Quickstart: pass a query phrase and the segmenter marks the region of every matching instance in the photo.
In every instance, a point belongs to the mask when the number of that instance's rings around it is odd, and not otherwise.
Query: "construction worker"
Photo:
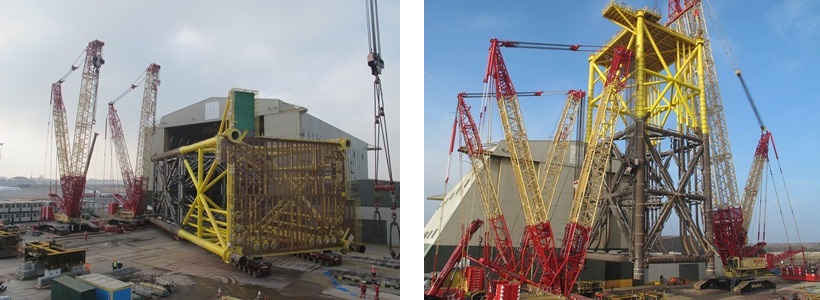
[[[90,273],[90,265],[87,261],[84,266],[84,269],[86,273]]]
[[[374,299],[377,300],[379,300],[379,293],[380,285],[379,283],[375,283],[374,287],[375,297]]]
[[[362,281],[361,288],[360,286],[361,293],[359,297],[360,298],[366,298],[367,284],[367,282],[366,281]]]
[[[374,281],[375,283],[376,277],[376,272],[375,265],[372,265],[371,268],[372,281]]]
[[[117,260],[115,259],[113,259],[112,262],[112,270],[116,270],[118,266]]]

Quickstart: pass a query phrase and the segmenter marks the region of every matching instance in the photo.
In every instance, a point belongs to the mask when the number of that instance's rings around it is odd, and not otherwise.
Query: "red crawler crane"
[[[469,107],[464,100],[466,93],[460,93],[458,97],[457,118],[462,135],[465,141],[467,153],[470,158],[477,185],[479,189],[486,216],[493,232],[494,243],[499,251],[495,263],[505,267],[512,272],[516,272],[517,268],[512,242],[501,207],[496,186],[492,181],[488,163],[488,154],[484,151],[478,128],[469,111]],[[454,140],[454,135],[451,141],[451,150]]]
[[[105,62],[102,56],[102,48],[104,43],[98,40],[90,41],[85,51],[85,59],[81,61],[84,65],[75,127],[73,148],[69,150],[66,113],[61,91],[61,85],[71,73],[79,68],[78,63],[80,58],[72,65],[71,70],[58,81],[52,85],[51,101],[58,160],[61,184],[62,197],[55,193],[48,194],[57,205],[59,211],[56,217],[62,221],[69,221],[80,217],[81,203],[86,182],[86,174],[96,138],[96,134],[91,138],[92,127],[95,122],[96,103],[100,68]]]
[[[425,293],[425,299],[442,299],[445,292],[440,289],[448,279],[456,264],[462,258],[474,233],[485,223],[479,219],[475,219],[464,232],[450,257],[442,269],[436,277],[431,280],[431,286]]]
[[[526,221],[522,243],[520,266],[519,274],[527,274],[533,267],[541,276],[539,286],[544,286],[554,281],[557,272],[555,272],[557,264],[554,242],[554,235],[548,217],[548,210],[545,206],[538,181],[538,177],[530,150],[517,95],[500,50],[502,42],[492,38],[489,52],[488,66],[484,81],[495,89],[496,101],[498,105],[517,185]]]
[[[154,129],[156,110],[157,89],[160,83],[159,76],[160,65],[152,64],[145,70],[144,92],[141,112],[137,152],[136,169],[131,169],[131,162],[128,154],[120,119],[113,105],[129,92],[137,87],[139,79],[125,92],[113,101],[108,104],[109,108],[108,120],[122,173],[122,177],[126,191],[126,196],[114,194],[115,198],[122,204],[126,215],[130,217],[139,216],[144,212],[145,204],[144,200],[147,187],[147,177],[151,146],[151,139]]]

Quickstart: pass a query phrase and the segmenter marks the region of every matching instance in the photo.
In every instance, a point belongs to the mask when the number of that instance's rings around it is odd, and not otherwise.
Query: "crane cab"
[[[766,270],[767,266],[765,257],[751,257],[747,258],[737,257],[733,257],[728,259],[727,260],[727,267],[726,265],[727,274],[731,272],[732,274],[737,275],[744,276],[749,273],[753,273],[757,271],[762,271]]]

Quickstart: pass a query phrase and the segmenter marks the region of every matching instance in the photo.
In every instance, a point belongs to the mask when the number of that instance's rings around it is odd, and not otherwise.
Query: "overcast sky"
[[[47,161],[47,156],[53,155],[55,146],[47,144],[47,127],[50,120],[50,85],[62,77],[90,40],[98,39],[104,42],[103,53],[106,63],[101,69],[95,131],[100,133],[89,173],[90,178],[119,178],[119,169],[111,150],[111,141],[105,139],[107,104],[125,90],[151,62],[161,65],[161,85],[158,92],[157,118],[209,97],[225,97],[233,87],[257,90],[261,98],[276,98],[308,108],[309,113],[373,145],[373,78],[366,64],[368,49],[365,3],[361,1],[245,1],[238,2],[215,1],[21,1],[5,2],[0,14],[0,89],[3,93],[0,121],[0,142],[4,143],[0,159],[0,177],[56,174],[56,165]],[[382,51],[385,64],[382,81],[393,163],[394,178],[399,179],[399,1],[381,1],[379,5]],[[117,103],[133,165],[142,92],[141,86]],[[73,135],[81,75],[78,69],[62,87],[68,120],[69,133]]]

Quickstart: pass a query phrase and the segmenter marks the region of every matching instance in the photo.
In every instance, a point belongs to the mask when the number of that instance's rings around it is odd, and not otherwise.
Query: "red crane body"
[[[520,274],[527,274],[533,267],[541,272],[540,286],[548,285],[555,280],[557,263],[554,242],[554,235],[546,213],[546,209],[543,205],[531,156],[527,147],[526,134],[522,122],[522,118],[517,99],[517,95],[504,61],[500,48],[505,43],[496,39],[491,39],[485,82],[494,81],[496,97],[508,141],[515,172],[523,174],[517,174],[516,178],[527,218],[521,250]],[[513,152],[512,147],[522,148]],[[514,167],[518,164],[524,166]]]
[[[114,194],[115,198],[122,204],[124,209],[135,216],[141,215],[144,211],[145,205],[144,200],[147,187],[147,171],[149,164],[146,160],[150,159],[151,139],[154,129],[156,106],[157,90],[160,83],[159,76],[160,65],[152,64],[145,70],[144,92],[141,112],[137,151],[136,167],[132,169],[120,120],[114,105],[119,100],[130,91],[136,88],[138,84],[132,84],[128,90],[109,104],[108,124],[112,134],[112,140],[114,141],[126,192],[125,196]]]
[[[72,65],[71,70],[62,78],[52,85],[52,113],[55,129],[55,136],[61,184],[62,197],[55,193],[49,193],[51,197],[57,205],[60,212],[70,219],[79,217],[90,157],[96,135],[92,138],[92,127],[95,122],[96,103],[100,68],[105,61],[102,57],[102,48],[104,43],[98,40],[94,40],[86,47],[81,87],[74,136],[74,143],[72,149],[69,149],[65,106],[61,92],[61,85],[65,80],[78,66]]]
[[[460,259],[464,256],[463,253],[468,245],[474,233],[485,223],[479,219],[474,219],[471,223],[467,229],[466,229],[447,262],[437,276],[432,280],[430,289],[425,292],[425,297],[433,297],[446,298],[439,294],[440,290],[447,278],[453,270]]]

